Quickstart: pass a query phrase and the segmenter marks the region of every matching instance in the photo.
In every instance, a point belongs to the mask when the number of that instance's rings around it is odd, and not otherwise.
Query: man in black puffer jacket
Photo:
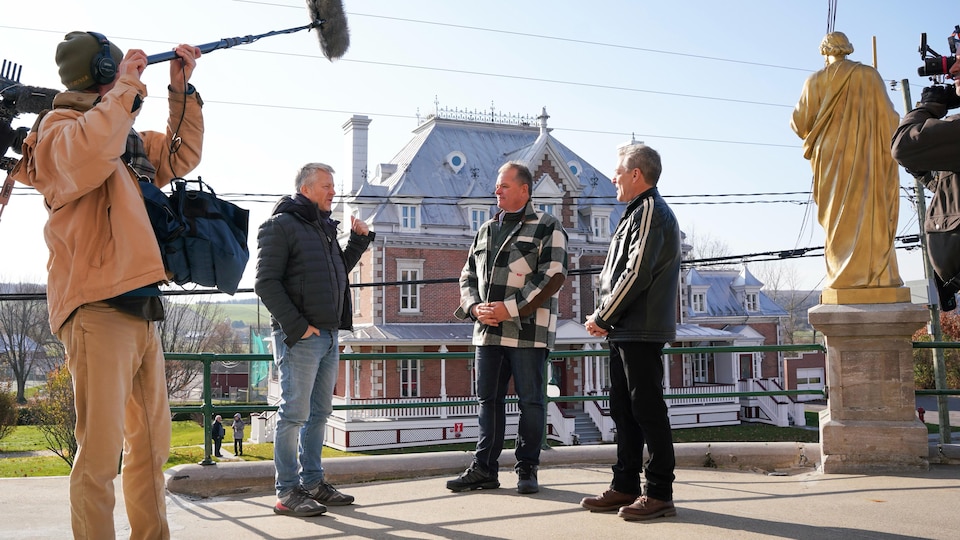
[[[259,247],[255,291],[271,314],[275,357],[278,368],[281,394],[275,438],[276,491],[278,499],[273,510],[279,514],[302,517],[323,514],[327,505],[349,505],[355,498],[340,492],[324,480],[321,455],[327,420],[332,411],[332,396],[338,373],[339,357],[338,330],[352,328],[352,311],[347,277],[375,236],[364,222],[351,216],[351,232],[347,247],[342,250],[337,240],[337,222],[330,218],[335,191],[332,167],[312,162],[301,169],[295,181],[297,195],[283,197],[275,206],[272,216],[261,225],[258,236]]]

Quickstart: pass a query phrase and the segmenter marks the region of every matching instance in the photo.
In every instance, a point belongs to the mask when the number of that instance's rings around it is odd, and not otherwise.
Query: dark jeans
[[[662,343],[632,342],[610,342],[610,370],[611,376],[610,411],[617,430],[617,462],[613,467],[614,477],[610,487],[619,492],[639,495],[641,491],[640,474],[644,472],[643,449],[646,443],[649,456],[645,469],[646,488],[644,494],[655,499],[671,501],[673,497],[672,486],[674,480],[675,458],[668,412],[663,396],[662,382],[663,378]]]
[[[214,455],[218,457],[221,456],[221,451],[222,439],[220,438],[215,438],[213,439],[214,445]]]
[[[243,444],[243,439],[234,439],[234,455],[238,455],[242,454]]]
[[[479,421],[480,433],[474,460],[484,469],[494,475],[498,473],[498,459],[502,451],[505,431],[505,399],[511,375],[519,401],[520,416],[515,454],[518,464],[539,465],[539,456],[545,428],[545,407],[544,380],[548,348],[517,348],[497,346],[479,346],[476,350],[478,381]]]

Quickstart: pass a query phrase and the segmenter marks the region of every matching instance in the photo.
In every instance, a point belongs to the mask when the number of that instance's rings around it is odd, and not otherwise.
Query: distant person
[[[321,163],[309,163],[302,168],[295,179],[296,195],[283,197],[275,206],[271,216],[260,227],[255,291],[271,314],[275,358],[279,373],[280,399],[274,445],[277,501],[273,509],[278,515],[313,516],[325,513],[328,507],[354,503],[354,497],[344,494],[325,481],[321,458],[327,420],[332,411],[332,400],[339,367],[338,329],[352,329],[352,311],[348,275],[375,237],[364,222],[351,216],[350,236],[345,249],[337,241],[339,222],[330,218],[335,190],[332,167]]]
[[[216,415],[213,423],[211,426],[211,438],[214,444],[214,455],[217,457],[223,457],[221,451],[222,441],[225,435],[225,431],[222,423],[222,419],[221,415]]]
[[[618,200],[628,205],[615,231],[600,277],[599,307],[586,319],[585,328],[592,336],[607,336],[610,352],[610,411],[617,433],[617,459],[610,488],[601,495],[582,499],[581,506],[594,512],[616,511],[625,520],[647,520],[676,514],[673,498],[675,457],[668,411],[663,395],[663,347],[676,339],[677,305],[681,255],[681,237],[677,219],[656,188],[663,168],[659,154],[647,145],[635,144],[619,148],[619,159],[614,178]],[[650,457],[647,463],[643,459],[644,444]],[[641,490],[641,474],[646,478],[646,486]]]
[[[243,445],[245,424],[240,413],[235,413],[232,427],[234,440],[234,454],[240,457],[243,453]]]
[[[941,307],[945,312],[957,309],[956,294],[960,289],[960,115],[954,114],[946,116],[948,110],[960,108],[960,62],[956,62],[948,69],[954,85],[943,86],[935,85],[923,89],[919,105],[905,115],[896,131],[892,145],[893,157],[910,173],[920,179],[933,196],[927,207],[923,228],[927,241],[927,254],[935,273]]]
[[[167,280],[158,242],[148,217],[138,179],[150,181],[160,188],[193,170],[200,162],[204,126],[199,95],[189,82],[201,50],[188,44],[175,47],[176,58],[169,64],[169,84],[152,105],[169,108],[164,132],[134,130],[134,122],[146,104],[147,89],[140,77],[148,65],[145,52],[133,48],[125,54],[102,34],[78,31],[67,34],[57,47],[55,58],[65,90],[54,97],[52,110],[39,116],[23,146],[23,157],[10,175],[16,180],[38,190],[49,217],[43,232],[49,251],[47,293],[50,328],[65,347],[66,364],[72,376],[77,421],[74,431],[78,447],[70,475],[70,507],[72,530],[75,538],[114,539],[115,481],[122,452],[122,491],[132,538],[170,538],[166,516],[164,467],[170,451],[171,422],[162,349],[157,323],[164,318],[159,285]],[[62,497],[50,493],[51,504],[60,505]]]
[[[457,318],[476,320],[472,343],[476,346],[477,392],[479,403],[479,438],[473,462],[460,476],[447,482],[446,487],[454,492],[499,488],[498,470],[505,434],[505,399],[511,377],[519,400],[520,414],[515,454],[518,492],[522,494],[537,493],[539,488],[537,475],[546,419],[544,381],[548,352],[554,344],[558,309],[557,293],[563,284],[567,270],[567,236],[559,219],[534,208],[531,199],[533,180],[529,168],[517,162],[509,162],[500,168],[495,190],[499,212],[481,226],[470,249],[460,277],[461,303],[456,313]]]
[[[845,59],[854,49],[843,32],[831,32],[820,43],[820,53],[826,57],[827,66],[807,78],[800,98],[792,115],[791,127],[804,142],[803,151],[813,170],[813,198],[817,206],[818,220],[825,232],[826,289],[895,288],[902,286],[894,246],[900,201],[899,171],[890,153],[890,141],[897,124],[898,116],[888,96],[884,81],[874,67]]]

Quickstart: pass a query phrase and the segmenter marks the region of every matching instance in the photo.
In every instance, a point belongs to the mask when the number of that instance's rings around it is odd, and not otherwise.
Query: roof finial
[[[540,133],[544,135],[547,131],[547,120],[549,117],[546,110],[545,106],[543,106],[541,115],[537,118],[539,119]]]

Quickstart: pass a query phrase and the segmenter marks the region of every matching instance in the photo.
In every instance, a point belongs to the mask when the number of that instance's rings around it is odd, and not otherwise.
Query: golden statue
[[[826,57],[826,66],[808,78],[792,116],[791,127],[803,140],[804,157],[811,161],[814,179],[813,197],[818,209],[818,220],[825,232],[826,280],[821,302],[838,304],[910,302],[909,289],[902,288],[894,246],[899,206],[899,172],[897,163],[891,158],[890,141],[900,119],[887,94],[883,80],[873,67],[845,59],[854,49],[843,32],[830,32],[820,43],[820,53]]]

